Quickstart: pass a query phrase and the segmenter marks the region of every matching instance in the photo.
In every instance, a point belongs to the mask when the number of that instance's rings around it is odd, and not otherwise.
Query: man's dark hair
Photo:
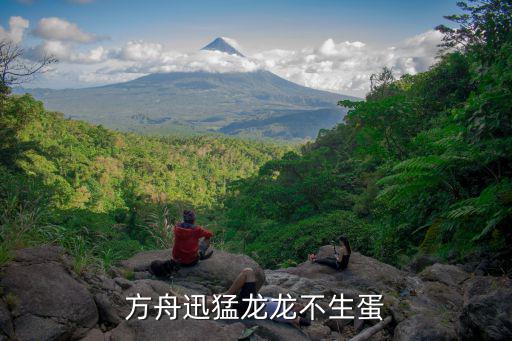
[[[185,223],[194,223],[195,221],[195,215],[194,211],[190,210],[184,210],[183,213],[183,219]]]

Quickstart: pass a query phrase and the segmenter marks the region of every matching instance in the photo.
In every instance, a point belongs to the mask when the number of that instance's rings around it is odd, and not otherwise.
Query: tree
[[[393,92],[391,87],[395,79],[391,69],[385,66],[380,73],[375,73],[370,76],[370,80],[371,84],[370,89],[370,93],[366,97],[367,100],[372,100],[391,95]]]
[[[39,60],[32,62],[24,58],[25,51],[21,46],[9,40],[2,40],[0,43],[0,94],[9,94],[11,86],[20,84],[28,80],[32,77],[39,73],[46,71],[46,67],[58,61],[57,59],[49,55],[42,55]]]
[[[467,51],[472,50],[478,52],[483,61],[491,61],[489,57],[493,56],[495,51],[498,51],[503,44],[510,41],[510,37],[512,26],[512,0],[470,0],[456,3],[464,13],[445,16],[445,18],[457,24],[459,28],[451,28],[445,25],[440,25],[435,28],[444,35],[442,47],[449,49],[453,48]]]

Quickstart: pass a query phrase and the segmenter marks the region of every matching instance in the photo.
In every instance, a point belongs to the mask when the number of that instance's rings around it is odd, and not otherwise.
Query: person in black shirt
[[[351,251],[350,245],[348,240],[345,236],[341,236],[338,238],[340,249],[340,254],[336,249],[335,245],[333,245],[334,253],[334,257],[329,257],[317,259],[316,254],[310,254],[308,258],[311,262],[326,265],[337,270],[342,271],[347,268],[349,262]]]

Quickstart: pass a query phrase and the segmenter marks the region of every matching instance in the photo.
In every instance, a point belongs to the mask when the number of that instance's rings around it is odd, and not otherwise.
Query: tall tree
[[[43,55],[36,61],[30,61],[24,58],[25,52],[21,46],[9,40],[2,40],[0,43],[0,94],[8,94],[12,85],[18,85],[29,80],[38,73],[44,72],[49,65],[57,62],[57,59],[50,55]]]

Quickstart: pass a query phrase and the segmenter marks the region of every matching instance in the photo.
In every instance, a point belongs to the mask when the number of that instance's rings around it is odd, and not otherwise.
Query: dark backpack
[[[149,269],[150,273],[157,277],[162,278],[166,278],[172,275],[178,271],[180,267],[179,268],[179,264],[172,260],[160,261],[162,260],[156,260],[152,262],[151,263]]]

